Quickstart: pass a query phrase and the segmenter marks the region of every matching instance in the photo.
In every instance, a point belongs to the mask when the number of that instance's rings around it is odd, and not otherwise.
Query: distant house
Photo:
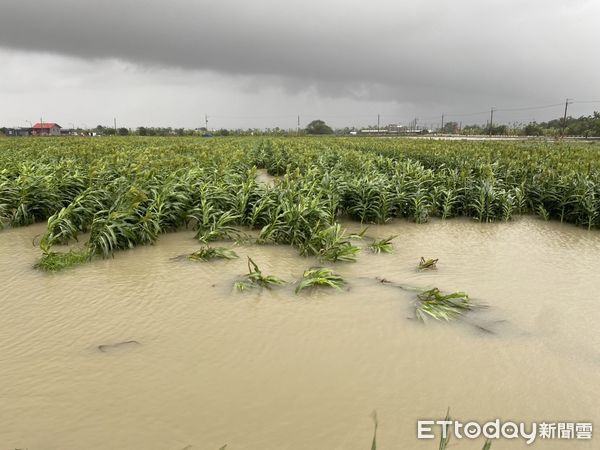
[[[5,135],[10,137],[25,136],[30,136],[32,132],[32,128],[9,128],[5,129]]]
[[[62,127],[55,123],[47,123],[37,123],[33,126],[32,130],[32,134],[35,135],[58,136],[62,133],[60,131]]]

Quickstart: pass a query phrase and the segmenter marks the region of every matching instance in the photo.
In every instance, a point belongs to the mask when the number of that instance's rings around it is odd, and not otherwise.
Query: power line
[[[561,106],[564,104],[562,103],[556,103],[554,104],[544,105],[540,106],[530,107],[508,108],[499,108],[495,110],[497,111],[501,111],[505,112],[510,111],[521,111],[538,110],[551,108]]]

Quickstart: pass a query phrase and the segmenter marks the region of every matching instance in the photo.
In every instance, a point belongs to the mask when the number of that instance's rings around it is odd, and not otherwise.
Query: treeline
[[[490,131],[490,124],[484,125],[473,124],[465,126],[461,129],[458,122],[447,122],[439,131],[448,134],[479,135],[491,134],[496,135],[535,136],[548,136],[550,137],[563,135],[570,136],[595,137],[600,137],[600,112],[595,112],[591,115],[585,116],[581,116],[577,118],[569,116],[565,122],[562,117],[545,122],[531,122],[527,124],[519,124],[507,125],[503,124],[493,125]]]
[[[568,116],[564,122],[562,117],[545,122],[539,122],[503,124],[489,125],[474,124],[463,126],[455,121],[446,122],[443,127],[432,130],[421,128],[417,132],[421,134],[436,133],[463,135],[486,135],[490,134],[498,136],[532,136],[555,137],[561,136],[600,137],[600,112],[595,111],[592,115],[576,117]],[[208,130],[204,128],[191,129],[166,127],[140,127],[133,129],[123,127],[115,129],[114,127],[99,125],[92,129],[63,130],[63,134],[94,135],[115,135],[126,136],[130,135],[147,136],[282,136],[333,134],[338,135],[362,134],[360,127],[347,127],[333,129],[320,120],[314,120],[306,128],[298,129],[283,129],[278,127],[262,129],[257,128],[241,129],[226,129]],[[6,134],[8,129],[0,127],[0,135]],[[398,134],[397,127],[388,134]],[[385,128],[381,128],[382,133],[386,133]],[[369,129],[378,129],[372,125]]]
[[[580,116],[579,118],[567,117],[566,122],[561,119],[555,119],[548,122],[537,123],[533,122],[524,127],[524,131],[526,135],[535,136],[550,136],[560,134],[563,128],[565,129],[564,134],[573,136],[596,137],[600,136],[600,112],[595,112],[591,115],[587,116]]]

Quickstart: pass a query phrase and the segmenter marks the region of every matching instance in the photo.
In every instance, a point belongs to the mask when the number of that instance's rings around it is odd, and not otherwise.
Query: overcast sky
[[[14,0],[4,2],[0,10],[0,125],[25,126],[40,119],[57,122],[64,127],[111,125],[115,116],[119,126],[136,127],[140,125],[190,127],[203,126],[206,112],[210,128],[261,127],[295,128],[299,113],[303,125],[318,117],[335,126],[375,124],[380,113],[382,123],[407,122],[416,116],[422,124],[438,124],[441,116],[464,123],[485,122],[490,108],[513,109],[561,104],[566,97],[599,103],[575,103],[569,107],[574,116],[600,110],[600,72],[599,43],[600,0],[425,0],[408,2],[395,0],[308,0],[291,2],[282,0],[53,0]],[[562,116],[563,105],[530,110],[496,111],[494,118],[501,122],[540,120]]]

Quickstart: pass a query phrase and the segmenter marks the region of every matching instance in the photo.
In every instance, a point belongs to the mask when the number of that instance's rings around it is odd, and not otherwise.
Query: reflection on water
[[[240,260],[196,263],[171,259],[198,248],[190,231],[164,235],[156,245],[140,248],[58,274],[42,274],[31,269],[39,254],[31,239],[44,231],[42,225],[0,232],[0,270],[3,288],[0,297],[0,441],[2,448],[55,449],[183,449],[216,449],[228,442],[228,449],[370,449],[371,411],[379,411],[379,449],[437,449],[437,443],[415,441],[417,418],[442,418],[448,405],[457,419],[478,419],[592,421],[600,424],[600,311],[598,304],[600,233],[527,218],[508,224],[480,224],[461,219],[418,225],[402,222],[368,228],[367,236],[382,237],[397,233],[394,255],[374,255],[364,250],[355,264],[336,264],[335,269],[350,282],[347,291],[294,295],[293,287],[236,294],[231,288],[234,278],[246,272],[245,255],[251,256],[265,272],[292,281],[316,260],[299,257],[294,249],[283,246],[242,246],[236,249]],[[465,292],[490,307],[468,316],[464,323],[422,325],[412,319],[414,293],[377,282],[376,276],[411,286]],[[414,269],[421,256],[439,258],[438,270],[421,272]],[[565,449],[564,441],[544,442],[542,448]],[[592,443],[577,441],[567,448],[593,449]],[[481,443],[455,442],[456,448],[481,448]],[[524,444],[505,441],[498,448],[527,448]],[[350,231],[359,230],[357,224],[347,224]]]

